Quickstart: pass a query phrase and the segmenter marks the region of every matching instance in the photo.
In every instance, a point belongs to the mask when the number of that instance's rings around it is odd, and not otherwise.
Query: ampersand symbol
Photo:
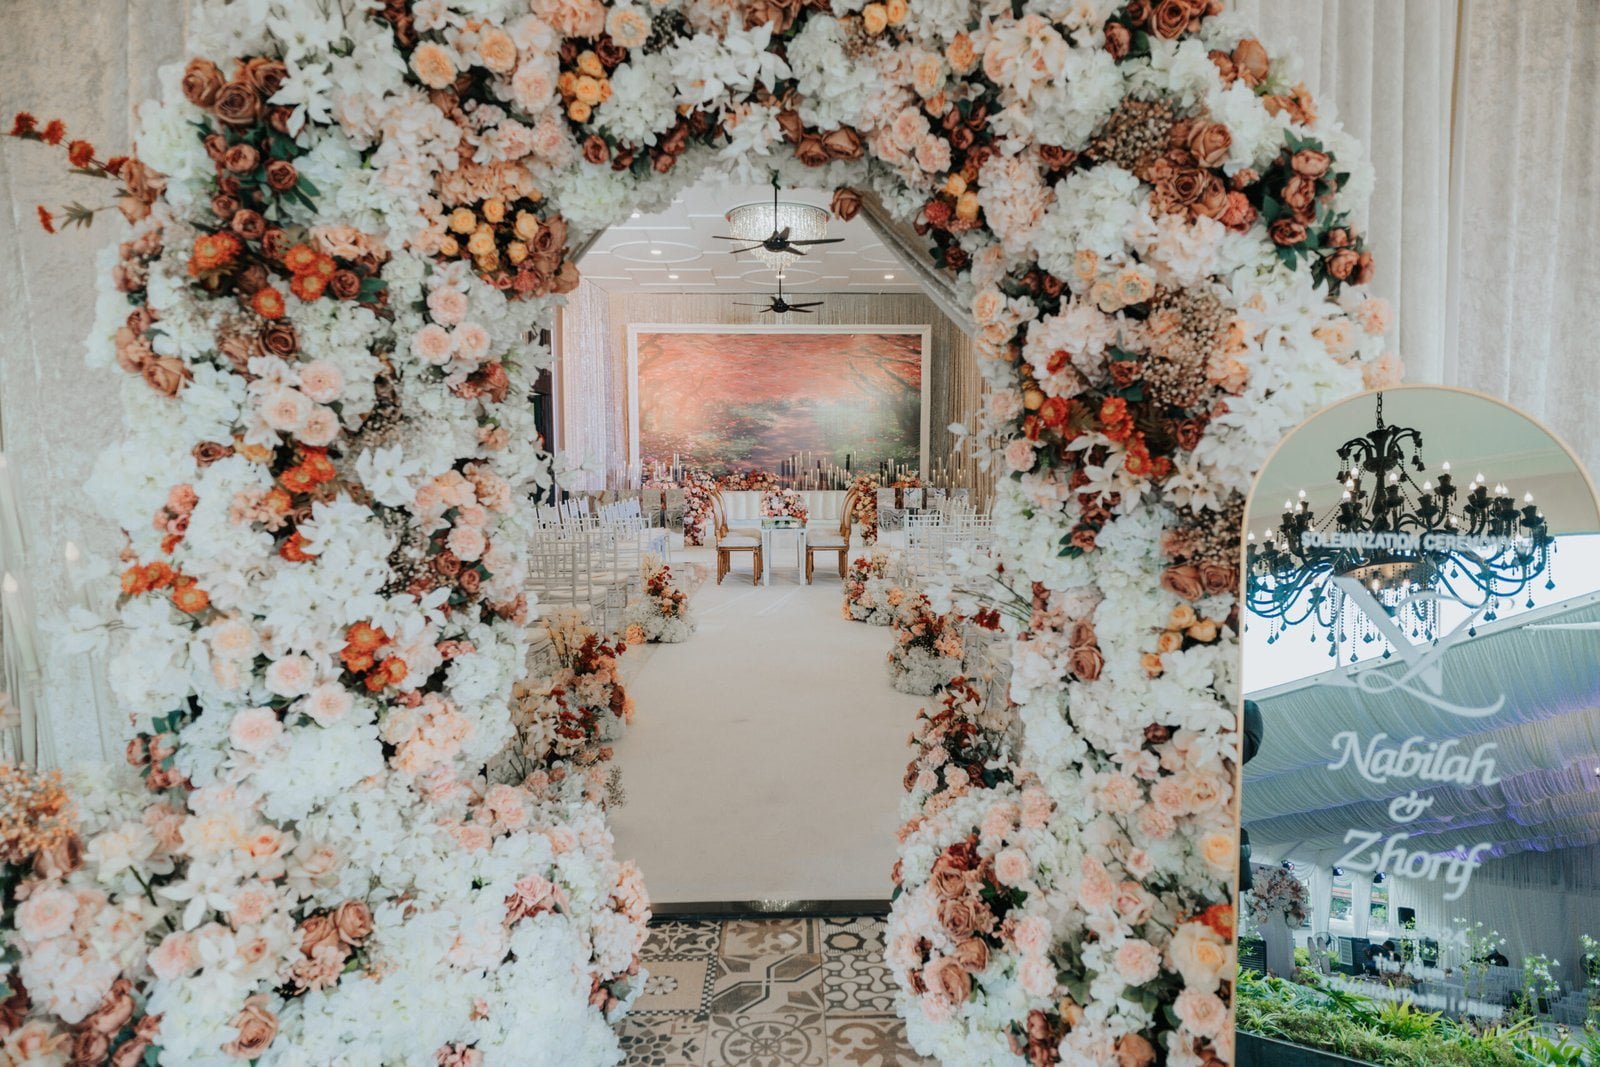
[[[1421,816],[1433,803],[1433,798],[1422,799],[1414,790],[1407,794],[1395,797],[1390,803],[1388,809],[1390,818],[1397,823],[1409,823]]]

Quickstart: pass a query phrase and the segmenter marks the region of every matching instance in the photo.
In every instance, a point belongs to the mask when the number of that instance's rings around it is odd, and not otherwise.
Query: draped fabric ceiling
[[[1254,847],[1262,854],[1332,863],[1346,850],[1345,835],[1352,828],[1412,835],[1406,849],[1445,852],[1487,842],[1493,846],[1483,858],[1591,846],[1600,842],[1600,675],[1596,664],[1597,628],[1566,628],[1589,622],[1600,628],[1600,592],[1479,626],[1477,634],[1443,653],[1443,698],[1465,707],[1489,706],[1503,695],[1505,704],[1493,715],[1473,719],[1438,709],[1401,690],[1386,687],[1411,669],[1398,657],[1319,675],[1250,695],[1261,707],[1265,728],[1263,745],[1245,772],[1244,819]],[[1433,742],[1456,741],[1451,753],[1471,757],[1481,744],[1492,743],[1497,784],[1466,787],[1398,778],[1380,784],[1365,779],[1350,760],[1338,771],[1327,769],[1338,757],[1333,738],[1353,730],[1363,751],[1382,733],[1393,747],[1414,736]],[[1414,789],[1432,805],[1412,823],[1391,820],[1388,803]],[[1331,684],[1332,677],[1370,674],[1365,690]]]

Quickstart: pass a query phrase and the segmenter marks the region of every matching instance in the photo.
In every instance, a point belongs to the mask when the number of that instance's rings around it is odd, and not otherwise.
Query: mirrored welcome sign
[[[1261,474],[1247,512],[1243,689],[1248,760],[1243,769],[1244,878],[1238,1019],[1241,1063],[1317,1062],[1248,1036],[1254,1032],[1307,1047],[1363,1047],[1375,1063],[1569,1062],[1540,1041],[1581,1043],[1583,1024],[1600,1017],[1600,519],[1591,481],[1562,444],[1529,418],[1487,397],[1447,388],[1410,387],[1357,397],[1318,414],[1283,443]]]

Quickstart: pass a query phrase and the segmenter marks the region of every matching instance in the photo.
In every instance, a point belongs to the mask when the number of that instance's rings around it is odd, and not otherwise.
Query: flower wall
[[[636,871],[616,862],[593,792],[490,772],[516,734],[508,702],[526,652],[520,537],[527,493],[549,470],[524,399],[548,354],[531,341],[577,278],[567,250],[632,210],[657,210],[697,177],[828,187],[848,215],[868,188],[921,231],[971,304],[990,401],[977,430],[998,440],[997,558],[1033,608],[1014,624],[1012,697],[1024,730],[1018,772],[937,810],[907,837],[902,874],[932,894],[892,948],[918,1046],[951,1062],[1230,1062],[1237,540],[1244,491],[1269,447],[1316,406],[1397,370],[1382,348],[1384,309],[1359,292],[1373,266],[1348,218],[1370,181],[1358,151],[1269,52],[1212,0],[625,3],[590,0],[203,0],[192,24],[193,61],[163,72],[163,99],[143,107],[135,157],[90,162],[121,184],[132,229],[104,265],[92,361],[124,377],[127,437],[102,457],[89,491],[128,536],[113,689],[139,731],[128,749],[137,774],[79,782],[83,856],[30,876],[12,935],[42,1040],[173,1063],[611,1063],[619,1055],[607,1024],[634,992],[645,905]]]

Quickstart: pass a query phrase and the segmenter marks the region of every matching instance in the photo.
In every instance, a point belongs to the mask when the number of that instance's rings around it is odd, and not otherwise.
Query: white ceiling
[[[724,214],[733,207],[752,202],[771,203],[771,186],[723,186],[699,183],[686,190],[664,213],[637,216],[604,232],[578,263],[583,277],[610,292],[688,292],[773,293],[776,288],[775,273],[752,254],[735,257],[728,248],[739,246],[713,237],[731,233]],[[845,238],[840,244],[816,246],[786,270],[784,295],[850,292],[919,292],[919,285],[859,216],[847,223],[830,217],[827,236]],[[819,189],[782,190],[782,201],[808,203],[827,209],[832,194]]]
[[[1557,532],[1596,530],[1596,510],[1585,479],[1570,456],[1555,439],[1535,423],[1500,404],[1474,394],[1438,388],[1399,388],[1384,392],[1385,423],[1417,428],[1423,437],[1422,453],[1429,478],[1436,478],[1443,461],[1450,461],[1456,481],[1463,486],[1482,471],[1491,485],[1503,481],[1519,499],[1524,491],[1531,491]],[[1250,529],[1260,530],[1278,523],[1284,502],[1303,488],[1319,514],[1339,499],[1337,448],[1349,439],[1364,435],[1375,425],[1375,403],[1371,394],[1351,399],[1319,415],[1291,435],[1269,461],[1252,502]]]

